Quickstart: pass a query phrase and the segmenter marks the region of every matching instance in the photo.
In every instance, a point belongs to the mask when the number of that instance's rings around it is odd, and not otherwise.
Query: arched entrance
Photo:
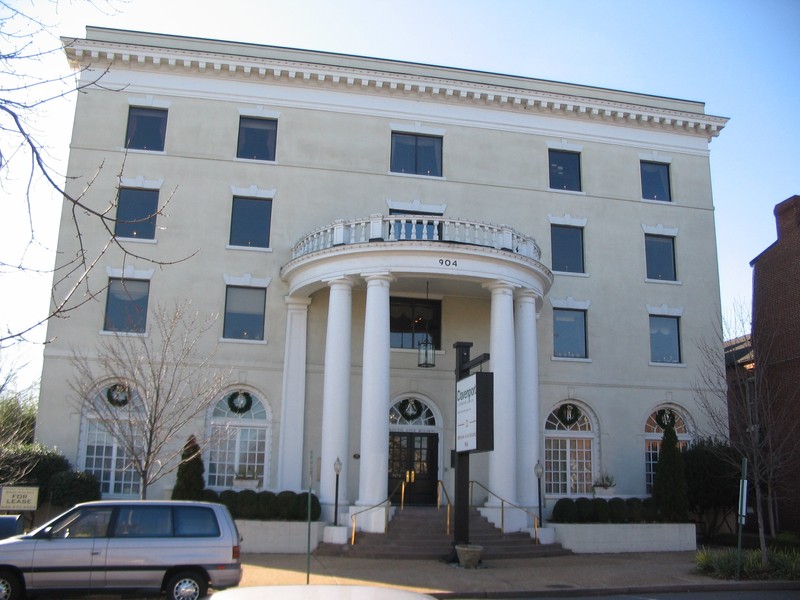
[[[405,503],[411,505],[432,505],[436,503],[436,499],[439,465],[439,434],[435,416],[429,405],[418,397],[406,396],[392,405],[389,412],[390,428],[389,441],[388,494],[393,502],[399,503],[401,498],[401,483],[406,480]]]

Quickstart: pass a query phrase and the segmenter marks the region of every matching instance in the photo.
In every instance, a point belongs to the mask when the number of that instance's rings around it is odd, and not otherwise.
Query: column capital
[[[305,296],[294,296],[290,295],[284,297],[285,303],[290,307],[306,307],[310,305],[312,301],[311,297]]]
[[[501,280],[496,280],[488,282],[482,284],[482,288],[489,290],[493,293],[502,293],[513,294],[514,291],[518,286],[507,281]]]
[[[383,272],[363,273],[361,275],[368,284],[378,284],[383,282],[387,284],[393,282],[395,278],[390,272],[386,271],[381,271]]]
[[[335,287],[346,286],[352,289],[352,287],[356,284],[356,280],[350,276],[345,275],[343,276],[337,276],[332,278],[324,279],[322,281],[332,288]]]

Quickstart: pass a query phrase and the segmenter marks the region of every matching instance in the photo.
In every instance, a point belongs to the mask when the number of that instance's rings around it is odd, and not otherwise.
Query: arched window
[[[685,419],[676,409],[669,407],[662,407],[653,412],[648,418],[645,427],[645,447],[646,489],[647,493],[652,493],[656,466],[658,461],[661,443],[665,427],[672,423],[678,438],[678,446],[681,451],[686,450],[691,438]]]
[[[255,396],[245,391],[234,391],[221,398],[213,408],[210,419],[210,442],[208,450],[207,486],[213,489],[228,489],[234,487],[234,479],[238,478],[256,481],[259,488],[264,486],[267,469],[271,430],[271,413],[268,406]]]
[[[398,425],[421,426],[436,426],[436,420],[434,414],[429,406],[423,401],[418,398],[412,397],[406,397],[394,404],[390,409],[389,414],[390,426]]]
[[[591,493],[593,480],[593,455],[595,435],[593,431],[591,422],[586,414],[575,403],[563,403],[547,417],[545,428],[545,493],[556,495],[575,495]]]
[[[82,419],[81,438],[82,459],[83,470],[96,476],[100,483],[100,491],[103,496],[139,496],[141,491],[141,479],[131,466],[133,455],[139,447],[140,430],[136,423],[137,406],[141,404],[139,395],[123,384],[116,383],[100,389],[86,404]],[[115,427],[119,435],[112,434]]]

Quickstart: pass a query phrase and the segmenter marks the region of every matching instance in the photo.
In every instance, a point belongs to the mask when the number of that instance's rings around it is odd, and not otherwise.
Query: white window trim
[[[645,234],[653,235],[657,235],[676,238],[679,232],[679,228],[670,228],[666,227],[662,224],[660,224],[653,226],[642,224],[642,228]]]
[[[661,316],[680,317],[683,315],[684,307],[669,307],[666,303],[658,306],[654,305],[647,305],[648,314],[654,316]]]
[[[424,125],[418,121],[412,124],[390,123],[390,128],[392,132],[417,134],[444,137],[446,129],[442,128],[432,127]]]
[[[658,152],[654,150],[652,151],[639,153],[639,157],[640,161],[667,164],[671,164],[672,160],[672,156]]]
[[[151,280],[156,269],[137,270],[133,265],[128,265],[123,268],[106,267],[106,272],[109,278],[123,279]]]
[[[263,278],[255,278],[249,273],[245,273],[239,276],[223,274],[224,281],[227,286],[247,287],[258,288],[267,290],[272,278],[271,277]],[[267,308],[265,302],[265,312],[264,317],[265,321],[264,328],[264,340],[255,340],[231,338],[219,337],[220,343],[231,343],[257,345],[268,345],[266,333],[266,312]],[[224,314],[224,305],[223,307],[223,316]]]
[[[578,227],[585,228],[588,221],[587,218],[572,217],[569,213],[562,216],[548,215],[548,218],[551,225],[556,225]]]
[[[571,152],[581,153],[583,150],[583,146],[580,144],[576,144],[567,140],[562,138],[561,140],[547,140],[546,143],[548,149],[559,150]]]
[[[570,296],[562,299],[551,297],[549,298],[553,308],[560,309],[582,310],[587,311],[591,303],[589,300],[577,300]]]
[[[262,189],[254,184],[248,187],[239,187],[231,185],[232,197],[250,198],[254,198],[274,201],[277,191],[275,188],[269,189]],[[240,246],[232,245],[228,243],[225,249],[240,251],[270,253],[273,251],[272,247],[258,247]]]
[[[254,107],[240,107],[238,110],[240,116],[245,117],[260,118],[278,120],[280,116],[280,111],[265,109],[263,105],[258,105]]]
[[[151,180],[142,175],[132,178],[127,178],[119,177],[119,187],[156,190],[160,190],[163,184],[164,180],[163,178]]]
[[[419,212],[427,214],[443,216],[448,204],[424,204],[418,198],[410,202],[404,201],[397,201],[387,198],[386,202],[389,209],[415,213]]]
[[[128,102],[129,106],[135,107],[169,109],[172,102],[169,100],[156,98],[152,95],[148,95],[144,96],[128,96]]]

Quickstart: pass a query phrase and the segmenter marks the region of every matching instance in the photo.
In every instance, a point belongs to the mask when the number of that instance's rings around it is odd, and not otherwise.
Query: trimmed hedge
[[[252,490],[226,490],[219,493],[215,499],[209,494],[208,500],[220,502],[227,506],[233,517],[239,519],[262,520],[306,521],[308,510],[308,492],[298,494],[292,491],[284,491],[277,494],[269,491],[256,492]],[[312,494],[311,499],[311,521],[318,521],[321,515],[321,505],[316,495]]]
[[[550,520],[555,523],[636,523],[659,522],[655,508],[651,499],[630,498],[626,499],[615,497],[610,499],[581,497],[576,499],[570,498],[561,498],[555,502]]]

